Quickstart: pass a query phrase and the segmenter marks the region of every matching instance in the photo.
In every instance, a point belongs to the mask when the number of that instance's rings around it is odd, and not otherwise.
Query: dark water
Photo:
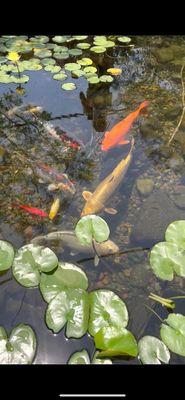
[[[77,84],[77,90],[69,92],[61,90],[61,82],[54,80],[47,71],[25,71],[30,78],[28,83],[23,85],[25,92],[21,97],[16,91],[17,84],[0,84],[0,145],[5,151],[0,162],[0,238],[9,241],[17,248],[27,243],[36,235],[57,230],[73,229],[80,216],[84,203],[82,196],[83,189],[93,191],[101,180],[109,174],[122,158],[126,156],[130,148],[129,144],[113,149],[108,152],[102,152],[99,145],[106,130],[135,110],[143,100],[149,100],[149,106],[146,112],[140,115],[130,132],[130,137],[135,137],[135,145],[132,162],[124,180],[118,189],[108,202],[106,206],[117,208],[117,214],[111,215],[104,212],[100,213],[109,225],[111,233],[110,237],[119,247],[121,251],[139,247],[139,250],[102,258],[98,267],[94,267],[93,259],[87,260],[83,254],[72,255],[58,244],[52,242],[50,246],[56,253],[60,260],[75,262],[87,273],[89,280],[89,289],[106,288],[114,291],[126,302],[130,316],[128,328],[138,339],[147,334],[160,337],[160,321],[144,305],[149,305],[163,318],[167,317],[168,312],[148,299],[150,291],[164,297],[183,295],[185,286],[183,278],[175,278],[173,282],[167,283],[157,279],[149,268],[148,251],[143,250],[164,239],[164,233],[168,224],[177,219],[184,219],[185,199],[185,119],[171,145],[166,145],[179,120],[181,113],[181,90],[180,70],[185,58],[185,37],[179,36],[132,37],[133,48],[111,50],[97,59],[98,66],[102,73],[106,73],[106,69],[114,66],[122,68],[122,74],[109,85],[89,85],[84,78],[69,79]],[[25,289],[15,282],[9,271],[0,276],[0,324],[10,331],[13,326],[21,322],[30,324],[37,334],[38,348],[35,363],[66,363],[72,353],[86,348],[91,356],[95,350],[92,338],[88,334],[80,339],[66,339],[63,331],[56,335],[47,329],[44,320],[46,305],[38,289]],[[36,172],[36,168],[34,162],[43,162],[61,173],[65,172],[74,183],[77,192],[73,195],[64,191],[57,192],[61,202],[60,211],[54,221],[40,220],[11,205],[16,202],[40,208],[48,212],[57,193],[48,191],[47,171],[41,178]],[[78,150],[70,148],[65,153],[61,144],[44,130],[41,123],[51,122],[59,134],[66,132],[70,139],[80,143]],[[22,120],[18,116],[8,120],[3,114],[15,106],[32,104],[43,108],[42,113]],[[139,178],[150,179],[150,183],[145,183],[144,191],[148,193],[143,195],[137,188]],[[184,300],[177,300],[175,312],[184,314]],[[170,363],[184,363],[183,358],[172,355]],[[114,363],[138,363],[137,359],[130,360],[118,359]],[[85,57],[91,56],[86,50]]]

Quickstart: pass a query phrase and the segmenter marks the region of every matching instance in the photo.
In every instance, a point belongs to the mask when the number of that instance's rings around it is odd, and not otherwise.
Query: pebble
[[[137,179],[136,183],[137,189],[141,195],[146,196],[146,197],[150,195],[153,190],[154,186],[154,183],[152,179],[148,178],[144,179],[141,178]]]
[[[32,226],[28,226],[24,231],[24,235],[25,235],[27,239],[31,239],[31,238],[33,235],[33,227]]]

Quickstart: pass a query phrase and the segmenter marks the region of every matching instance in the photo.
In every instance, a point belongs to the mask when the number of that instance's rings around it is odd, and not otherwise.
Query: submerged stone
[[[137,179],[136,183],[137,189],[141,195],[146,196],[147,196],[152,192],[154,187],[154,183],[152,179],[148,178],[144,179],[146,178],[141,178]]]
[[[166,47],[162,47],[162,48],[155,50],[154,54],[159,62],[164,63],[171,61],[174,59],[174,54],[172,50],[170,48]]]

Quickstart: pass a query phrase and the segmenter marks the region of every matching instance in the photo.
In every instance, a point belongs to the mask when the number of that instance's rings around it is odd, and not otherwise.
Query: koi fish
[[[52,204],[50,209],[49,216],[50,219],[53,220],[57,214],[58,211],[60,207],[60,199],[58,198],[56,198]]]
[[[42,210],[38,209],[38,208],[26,206],[24,205],[15,204],[11,206],[13,207],[17,207],[22,209],[31,214],[37,215],[41,217],[48,217],[48,214]]]
[[[39,113],[43,111],[43,108],[40,106],[34,106],[30,108],[29,108],[23,112],[25,113],[24,114],[32,113],[36,114],[34,113]]]
[[[118,211],[113,208],[105,208],[105,204],[110,197],[115,191],[121,182],[125,175],[127,171],[131,161],[132,157],[132,152],[134,144],[134,139],[132,139],[131,144],[131,148],[126,158],[122,159],[112,172],[101,182],[93,193],[86,191],[82,193],[83,198],[87,201],[81,213],[81,217],[90,214],[96,214],[103,210],[111,214],[116,214]]]
[[[41,235],[36,237],[31,240],[31,243],[36,244],[42,244],[49,241],[56,240],[60,241],[62,246],[65,247],[69,248],[72,252],[73,256],[76,252],[86,253],[92,255],[94,255],[94,250],[92,245],[87,246],[82,244],[81,243],[73,231],[55,231],[57,232],[52,232],[46,235]],[[98,254],[101,255],[113,254],[119,251],[119,247],[112,241],[111,240],[107,240],[107,241],[100,243],[95,242],[95,247]]]
[[[143,108],[147,107],[149,103],[148,101],[143,101],[140,105],[136,110],[131,113],[124,119],[115,125],[110,131],[106,131],[102,142],[101,149],[104,151],[110,150],[109,149],[118,145],[123,145],[129,143],[129,141],[125,140],[125,136],[131,127],[133,123],[138,116],[140,112]]]
[[[52,183],[49,185],[48,186],[48,190],[50,191],[54,191],[59,189],[67,191],[71,193],[71,194],[75,194],[76,190],[74,184],[69,180],[67,175],[65,174],[63,174],[63,182],[56,183]]]

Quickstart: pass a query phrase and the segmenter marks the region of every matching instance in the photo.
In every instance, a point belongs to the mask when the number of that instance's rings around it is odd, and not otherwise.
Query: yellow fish
[[[82,193],[83,198],[87,201],[82,211],[81,216],[84,216],[90,214],[97,214],[103,210],[111,214],[116,214],[117,210],[110,208],[105,208],[105,204],[107,201],[117,188],[126,174],[132,158],[132,151],[134,144],[134,139],[132,139],[131,144],[131,148],[127,157],[120,161],[120,162],[110,174],[101,182],[93,193],[86,191]]]
[[[50,209],[49,216],[50,219],[53,220],[57,214],[58,211],[60,207],[60,199],[58,198],[56,198],[52,204]]]

